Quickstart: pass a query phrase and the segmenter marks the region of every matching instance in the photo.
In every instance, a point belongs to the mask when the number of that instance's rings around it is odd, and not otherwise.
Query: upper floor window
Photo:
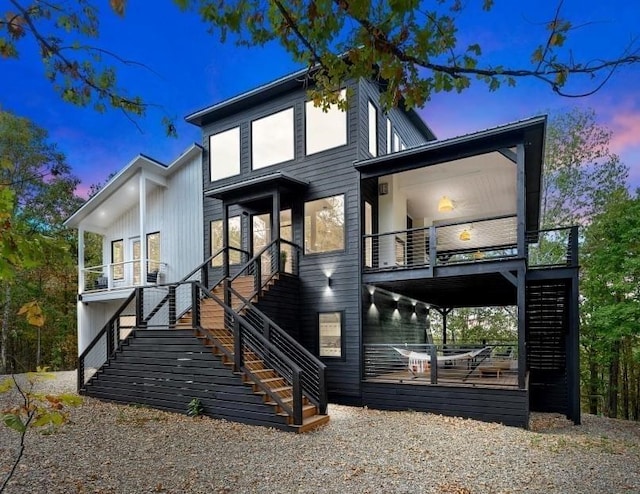
[[[392,126],[391,122],[389,118],[387,118],[386,121],[386,151],[389,155],[392,151]]]
[[[147,253],[148,263],[147,268],[148,276],[152,273],[158,273],[160,270],[160,232],[148,233],[146,237],[147,245]]]
[[[119,239],[111,242],[111,262],[113,265],[113,280],[122,280],[124,277],[124,243],[123,239]]]
[[[236,175],[240,173],[240,131],[239,126],[226,131],[211,135],[209,139],[210,169],[210,177],[211,181],[215,181],[224,178]]]
[[[305,106],[306,128],[306,154],[308,155],[347,144],[347,115],[346,111],[340,109],[337,104],[330,105],[327,111],[323,111],[322,107],[316,107],[313,101],[307,101]],[[340,90],[340,100],[346,100],[346,90]]]
[[[251,125],[252,153],[252,167],[254,170],[294,159],[295,155],[294,138],[294,108],[290,108],[253,121]]]
[[[375,157],[377,156],[377,114],[375,106],[373,105],[371,101],[368,101],[368,149],[370,154]]]
[[[304,244],[305,254],[330,252],[344,250],[345,246],[345,223],[344,194],[312,201],[306,202],[304,208],[305,219]]]
[[[395,130],[393,133],[393,149],[392,147],[393,152],[396,152],[401,151],[406,149],[406,146],[404,142],[400,136]]]

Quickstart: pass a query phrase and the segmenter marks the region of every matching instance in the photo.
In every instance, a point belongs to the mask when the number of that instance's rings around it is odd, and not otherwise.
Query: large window
[[[234,216],[228,218],[229,247],[236,248],[229,250],[229,264],[239,264],[241,261],[241,252],[234,249],[241,249],[241,221],[240,216]],[[222,220],[215,220],[210,223],[211,233],[211,254],[213,255],[223,248],[223,241]],[[212,259],[211,263],[213,267],[218,267],[222,266],[223,259],[223,255],[221,254]]]
[[[344,250],[345,246],[345,223],[344,194],[331,197],[325,198],[305,203],[305,223],[304,242],[305,254],[329,252],[335,251]]]
[[[293,107],[279,112],[253,121],[251,126],[252,132],[252,168],[255,170],[275,164],[294,159],[295,155],[294,146],[294,112]]]
[[[122,280],[124,277],[124,244],[123,239],[119,239],[111,242],[111,262],[113,265],[113,280]]]
[[[147,234],[147,257],[148,261],[147,268],[147,275],[148,281],[155,281],[154,276],[157,280],[157,275],[160,270],[160,233],[157,232]]]
[[[386,151],[389,155],[392,151],[392,126],[391,122],[389,118],[387,118],[386,121]]]
[[[343,356],[342,319],[342,312],[327,312],[318,314],[319,340],[319,357],[335,357],[339,358]]]
[[[372,102],[368,100],[368,148],[369,152],[373,157],[377,156],[377,114],[376,109]]]
[[[327,111],[315,106],[313,101],[307,101],[305,106],[306,128],[306,154],[308,155],[347,144],[347,116],[346,111],[339,109],[337,104],[330,105]],[[346,100],[346,90],[340,91],[340,100]]]
[[[229,130],[210,136],[209,141],[210,167],[210,179],[213,181],[236,175],[240,173],[240,130],[238,126]]]

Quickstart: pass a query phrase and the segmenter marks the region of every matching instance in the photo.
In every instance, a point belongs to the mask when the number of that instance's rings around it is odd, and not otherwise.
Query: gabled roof
[[[305,68],[275,80],[192,113],[185,117],[186,121],[200,127],[207,124],[250,108],[258,104],[291,91],[308,85],[311,71]],[[403,110],[407,116],[420,132],[429,140],[436,139],[434,134],[414,109]]]
[[[86,202],[64,222],[64,225],[71,228],[78,227],[81,222],[90,215],[123,187],[141,170],[145,170],[156,176],[163,177],[169,176],[195,156],[202,153],[202,147],[194,143],[172,162],[168,165],[143,154],[140,154],[133,159],[107,182],[99,191]]]
[[[493,151],[505,150],[522,143],[525,151],[525,172],[527,229],[538,229],[540,196],[546,125],[547,117],[543,115],[521,120],[457,137],[434,141],[402,151],[368,159],[356,161],[353,166],[361,173],[361,178],[372,178],[397,173],[465,158]]]

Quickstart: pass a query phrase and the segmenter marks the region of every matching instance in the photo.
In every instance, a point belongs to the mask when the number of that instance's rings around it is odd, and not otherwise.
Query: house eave
[[[244,196],[255,196],[255,193],[261,191],[266,195],[272,189],[278,187],[288,190],[296,190],[308,187],[309,181],[302,180],[282,171],[281,171],[253,178],[237,183],[232,184],[219,187],[206,192],[205,196],[211,198],[217,199],[225,201],[232,200],[239,200]]]

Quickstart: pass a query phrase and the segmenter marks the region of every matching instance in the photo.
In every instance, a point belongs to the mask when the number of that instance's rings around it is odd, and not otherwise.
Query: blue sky
[[[1,60],[0,105],[3,109],[28,118],[49,131],[50,137],[66,155],[74,171],[82,180],[81,194],[90,184],[103,181],[111,172],[119,170],[140,152],[169,163],[192,142],[200,142],[199,129],[184,122],[183,117],[194,111],[299,69],[279,46],[249,49],[236,47],[231,43],[221,44],[194,15],[181,13],[171,2],[154,2],[152,10],[147,2],[130,2],[125,20],[118,18],[105,7],[101,20],[102,35],[96,44],[128,59],[144,63],[151,70],[130,66],[122,67],[118,73],[124,86],[162,108],[133,124],[122,113],[110,112],[101,115],[88,108],[76,108],[61,101],[43,76],[43,70],[31,46],[22,46],[23,56],[17,61]],[[558,97],[545,84],[532,80],[521,80],[515,88],[504,87],[491,93],[482,83],[476,83],[464,93],[435,94],[420,113],[440,139],[543,113],[564,111],[576,106],[595,109],[601,123],[613,131],[612,148],[631,169],[630,182],[632,187],[640,187],[640,69],[639,65],[618,71],[603,89],[586,98],[573,99]],[[460,19],[461,46],[479,41],[490,63],[507,65],[525,65],[535,45],[545,39],[544,21],[550,19],[557,5],[553,0],[531,9],[532,3],[497,0],[491,13],[482,13],[479,2],[468,2],[471,7]],[[638,48],[640,33],[640,8],[637,1],[616,0],[609,2],[564,0],[563,11],[578,27],[572,35],[571,48],[575,58],[615,58],[634,39]],[[179,138],[167,138],[160,122],[161,111],[176,119]]]

